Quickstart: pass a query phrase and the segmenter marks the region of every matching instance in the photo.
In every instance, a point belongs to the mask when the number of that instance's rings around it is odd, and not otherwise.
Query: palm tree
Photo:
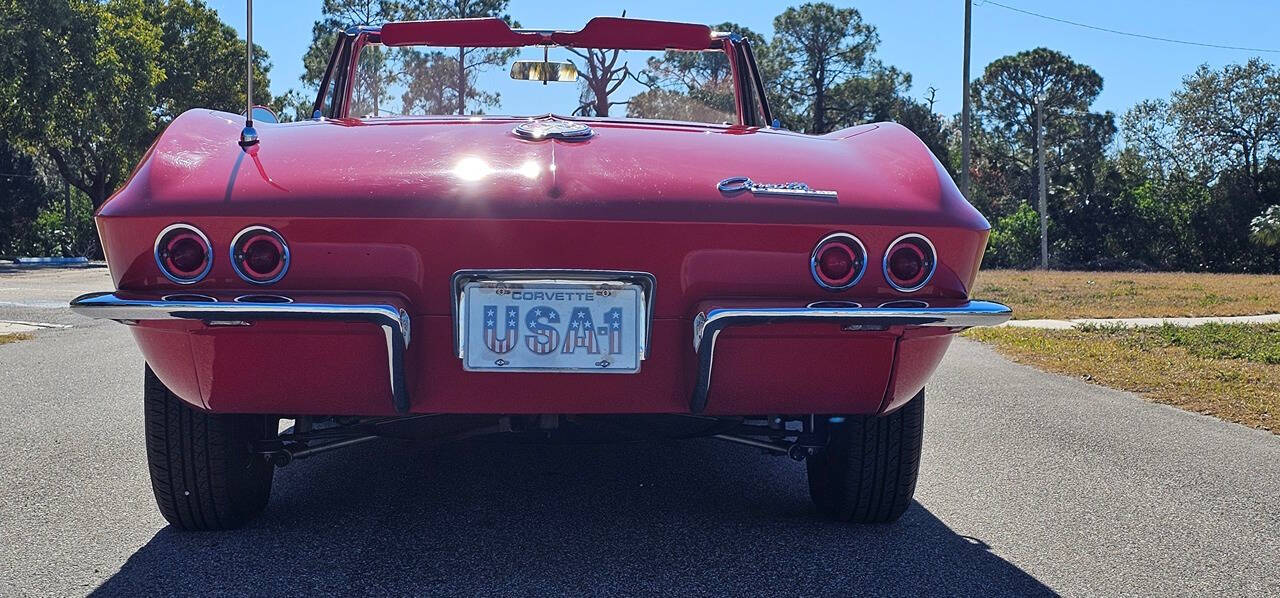
[[[1251,240],[1261,245],[1268,246],[1275,246],[1280,245],[1280,204],[1271,206],[1260,215],[1254,218],[1251,223]]]

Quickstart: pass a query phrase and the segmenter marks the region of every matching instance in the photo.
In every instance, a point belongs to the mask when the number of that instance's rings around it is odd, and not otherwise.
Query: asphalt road
[[[104,270],[0,272],[0,319],[75,323],[72,329],[39,331],[33,339],[0,347],[0,595],[305,595],[309,594],[550,595],[1106,595],[1280,595],[1280,438],[1011,363],[978,343],[958,341],[928,389],[925,452],[916,502],[895,525],[864,527],[835,524],[816,518],[807,498],[802,465],[712,440],[592,446],[514,446],[477,441],[434,449],[382,440],[297,463],[278,471],[271,504],[261,519],[235,532],[190,534],[169,529],[153,505],[144,460],[140,393],[142,362],[124,326],[80,320],[51,305],[79,292],[109,288]]]

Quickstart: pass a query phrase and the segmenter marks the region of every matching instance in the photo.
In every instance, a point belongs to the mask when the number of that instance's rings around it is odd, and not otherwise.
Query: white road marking
[[[71,325],[39,322],[20,321],[6,320],[0,320],[0,324],[5,324],[34,327],[37,328],[62,329],[71,328]]]
[[[68,302],[60,301],[48,301],[22,302],[0,301],[0,307],[16,307],[25,308],[48,309],[62,309],[68,307]]]

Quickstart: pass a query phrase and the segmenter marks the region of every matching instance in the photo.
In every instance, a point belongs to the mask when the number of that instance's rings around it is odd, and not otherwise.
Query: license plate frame
[[[571,270],[563,271],[514,271],[472,270],[455,273],[453,282],[455,347],[466,371],[483,372],[637,374],[648,353],[655,281],[650,273]],[[587,315],[596,323],[607,324],[604,312],[617,311],[622,327],[618,340],[605,332],[608,326],[583,327],[573,332],[567,328],[572,311],[559,315],[563,320],[554,323],[558,335],[578,334],[575,339],[583,341],[588,333],[596,339],[599,355],[588,353],[586,347],[579,345],[569,355],[536,353],[526,339],[528,311],[551,301],[557,309],[572,309],[574,300],[589,304]],[[506,317],[514,307],[519,307],[516,331],[508,330],[500,325],[491,329],[485,337],[488,312],[482,311],[491,308]],[[500,329],[504,339],[516,338],[504,344],[496,339]],[[538,323],[552,324],[548,318]]]

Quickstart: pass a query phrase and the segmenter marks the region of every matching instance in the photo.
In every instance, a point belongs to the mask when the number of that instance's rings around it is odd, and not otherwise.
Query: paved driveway
[[[0,272],[0,318],[76,323],[0,350],[0,595],[283,594],[630,595],[634,594],[837,595],[1127,595],[1186,594],[1280,595],[1280,438],[1011,363],[976,342],[957,342],[928,390],[927,435],[917,501],[897,525],[866,527],[839,525],[816,518],[806,496],[802,466],[743,447],[706,441],[588,446],[515,446],[479,441],[433,449],[381,440],[279,469],[270,508],[260,520],[235,532],[187,534],[168,529],[152,503],[144,462],[140,393],[142,362],[124,326],[75,319],[55,308],[30,305],[108,286],[100,269],[96,279]]]

